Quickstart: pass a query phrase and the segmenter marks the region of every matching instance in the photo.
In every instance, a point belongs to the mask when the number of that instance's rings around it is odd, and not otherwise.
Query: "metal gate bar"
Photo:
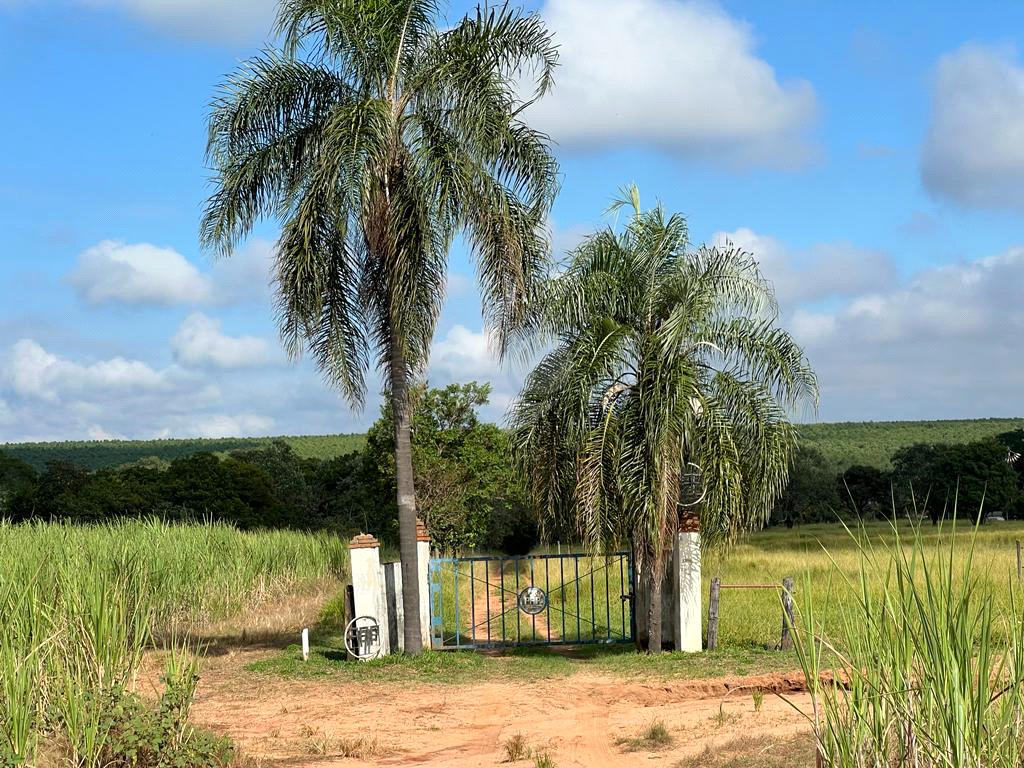
[[[630,552],[618,552],[602,557],[585,553],[507,557],[474,556],[461,558],[437,558],[430,561],[431,621],[434,648],[461,648],[502,647],[522,645],[615,643],[632,642],[635,632],[632,599],[633,566]],[[528,613],[520,607],[519,600],[526,587],[538,588],[542,587],[544,607]],[[613,626],[611,592],[617,588],[620,605],[618,627]],[[598,615],[599,601],[598,589],[604,589],[603,618]],[[558,559],[557,584],[552,585],[552,562]],[[482,587],[485,591],[480,610],[476,606],[477,590]],[[616,559],[618,563],[618,585],[610,580]],[[575,620],[575,637],[571,632],[566,616]],[[528,603],[536,599],[533,589],[525,599]],[[570,579],[566,580],[566,560],[573,561],[568,571]],[[588,605],[582,601],[588,596],[580,592],[590,591]],[[604,579],[597,578],[603,569]],[[575,595],[565,594],[573,588]],[[515,573],[506,573],[510,566]]]

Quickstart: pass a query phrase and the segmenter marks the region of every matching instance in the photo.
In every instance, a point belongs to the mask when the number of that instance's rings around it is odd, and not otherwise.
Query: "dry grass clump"
[[[366,760],[386,756],[390,752],[377,739],[363,736],[334,738],[329,736],[321,729],[303,725],[299,733],[299,746],[301,751],[308,755],[327,757],[349,758]]]
[[[503,743],[502,747],[505,755],[504,762],[516,762],[528,758],[530,754],[530,749],[523,734],[518,732]]]
[[[666,749],[674,744],[674,737],[662,721],[658,720],[649,724],[637,737],[617,739],[616,743],[623,747],[628,752],[647,751],[651,752]]]
[[[701,753],[679,761],[673,768],[792,768],[796,766],[815,766],[815,741],[808,733],[781,740],[770,737],[741,737],[714,748],[709,746]]]

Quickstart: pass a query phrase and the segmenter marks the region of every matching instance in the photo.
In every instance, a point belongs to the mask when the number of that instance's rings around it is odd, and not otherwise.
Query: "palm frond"
[[[594,546],[628,538],[642,557],[660,561],[669,535],[677,527],[683,469],[690,461],[700,466],[706,490],[700,508],[704,541],[727,541],[762,523],[786,485],[795,436],[786,408],[817,397],[817,383],[800,347],[776,323],[773,291],[748,253],[734,247],[689,249],[687,220],[660,207],[641,210],[639,190],[630,186],[612,207],[612,213],[628,209],[632,215],[589,236],[569,256],[563,271],[541,287],[527,324],[540,343],[556,345],[528,378],[511,417],[520,466],[543,496],[542,510],[572,520],[579,533]]]

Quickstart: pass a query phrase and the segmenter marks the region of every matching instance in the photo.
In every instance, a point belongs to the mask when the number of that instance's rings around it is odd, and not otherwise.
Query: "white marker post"
[[[303,628],[301,634],[302,653],[304,661],[308,661],[309,655],[309,632],[308,628]]]

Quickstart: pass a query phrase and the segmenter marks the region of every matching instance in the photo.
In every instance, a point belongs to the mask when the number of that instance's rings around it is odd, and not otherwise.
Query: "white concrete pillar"
[[[379,543],[372,535],[360,534],[352,539],[349,544],[355,616],[371,616],[378,622],[380,630],[381,655],[390,654],[390,645],[388,637],[388,616],[383,575],[379,557]]]
[[[672,625],[673,645],[677,651],[690,652],[700,652],[702,648],[702,599],[700,533],[695,520],[693,525],[684,526],[684,530],[676,533],[673,547],[672,590],[673,598]]]
[[[432,640],[430,588],[429,581],[430,537],[426,527],[421,521],[417,521],[417,556],[421,639],[425,650],[431,648]]]

